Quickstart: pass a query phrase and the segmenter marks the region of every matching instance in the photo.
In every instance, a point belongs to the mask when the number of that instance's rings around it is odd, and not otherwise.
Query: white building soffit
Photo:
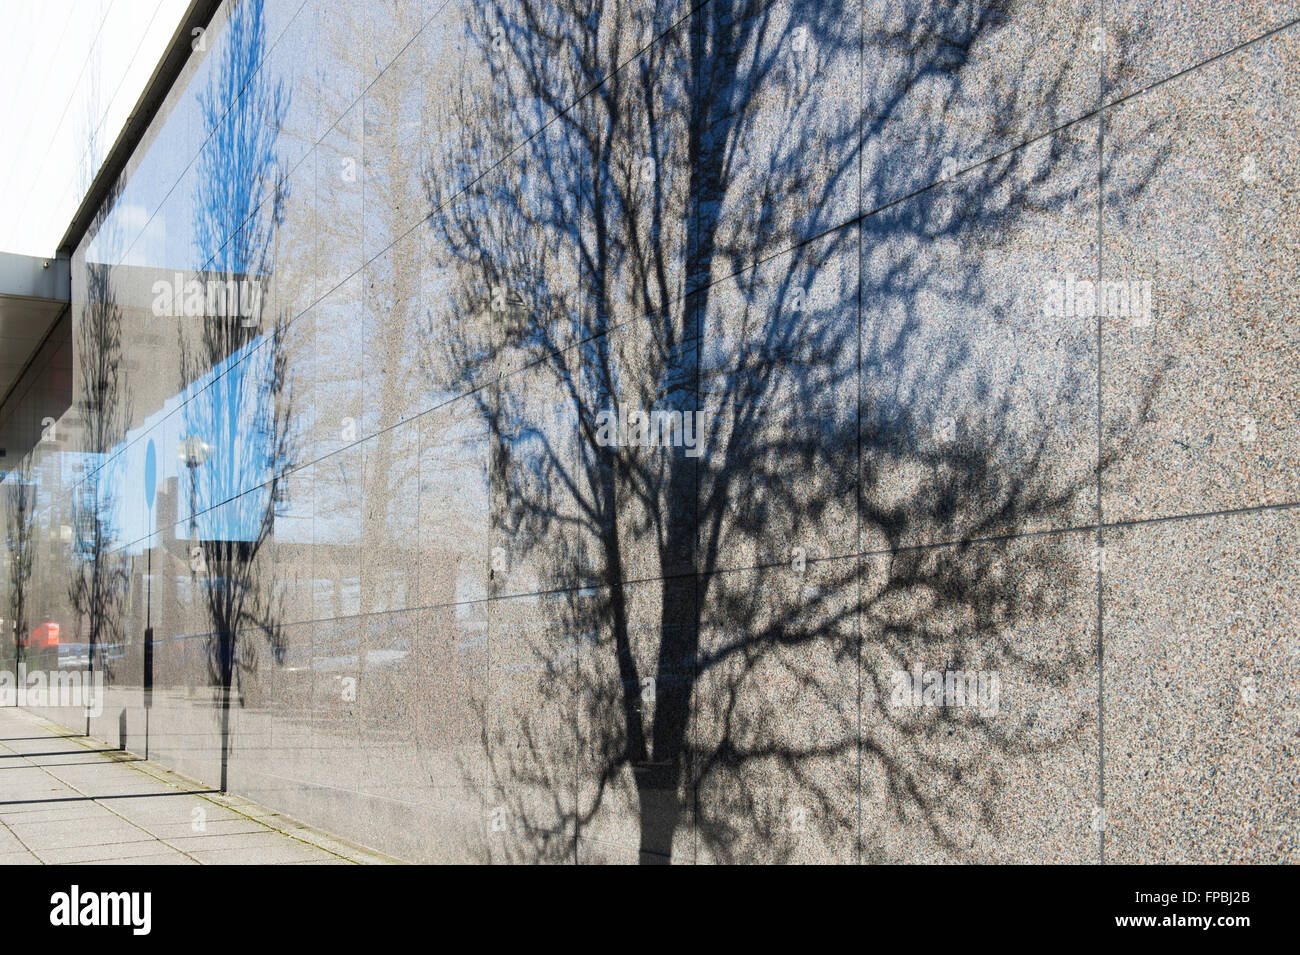
[[[9,394],[22,372],[69,303],[70,293],[70,266],[66,259],[33,257],[0,252],[0,406]]]

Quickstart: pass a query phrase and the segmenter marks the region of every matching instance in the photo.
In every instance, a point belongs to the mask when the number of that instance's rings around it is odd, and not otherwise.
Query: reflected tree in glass
[[[182,445],[207,447],[207,454],[185,469],[190,488],[190,563],[211,629],[207,639],[209,677],[219,693],[222,744],[221,789],[227,788],[231,701],[242,696],[242,685],[258,668],[260,644],[269,647],[273,659],[281,658],[284,643],[280,617],[262,552],[273,531],[284,472],[291,460],[290,403],[284,343],[286,319],[270,300],[274,285],[274,241],[288,192],[277,144],[288,103],[288,90],[258,69],[267,49],[262,1],[237,4],[213,51],[214,61],[198,105],[208,138],[199,157],[192,239],[204,264],[201,276],[206,286],[226,289],[226,295],[210,297],[203,317],[180,333],[180,352],[184,397]]]
[[[112,456],[122,445],[131,413],[123,366],[123,312],[116,295],[111,263],[87,260],[85,267],[85,299],[75,326],[75,353],[78,366],[76,408],[81,437],[80,480],[72,490],[73,570],[67,596],[78,621],[78,630],[85,626],[89,670],[103,669],[111,676],[105,649],[121,646],[126,640],[124,614],[129,584],[129,569],[122,553],[119,526],[121,478],[116,470],[122,459]],[[111,214],[116,196],[111,196],[96,219],[94,255],[113,247]]]

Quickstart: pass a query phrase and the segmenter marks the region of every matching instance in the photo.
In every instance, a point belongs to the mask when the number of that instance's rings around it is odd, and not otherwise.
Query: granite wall
[[[60,653],[27,647],[27,666],[103,675],[102,712],[35,706],[43,715],[382,850],[417,861],[1294,862],[1297,853],[1298,523],[1296,252],[1300,25],[1293,2],[1214,3],[817,0],[464,0],[346,5],[314,0],[224,3],[73,262],[75,407],[5,483],[7,619],[60,624]]]

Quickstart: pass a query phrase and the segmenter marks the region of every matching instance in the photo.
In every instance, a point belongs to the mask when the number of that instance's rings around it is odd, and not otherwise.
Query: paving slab
[[[33,864],[234,864],[395,864],[401,861],[343,840],[238,795],[220,792],[162,766],[96,739],[77,735],[23,709],[0,707],[0,865]]]

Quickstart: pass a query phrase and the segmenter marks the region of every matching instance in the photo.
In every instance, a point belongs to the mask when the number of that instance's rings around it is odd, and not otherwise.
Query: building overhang
[[[34,444],[34,427],[22,427],[15,410],[20,398],[32,391],[38,357],[57,351],[65,336],[70,343],[70,322],[63,321],[70,304],[70,267],[67,257],[43,258],[0,252],[0,453],[0,472],[6,470]],[[49,389],[37,387],[35,397],[39,396],[38,421],[47,416],[56,418],[68,408],[64,388]]]

